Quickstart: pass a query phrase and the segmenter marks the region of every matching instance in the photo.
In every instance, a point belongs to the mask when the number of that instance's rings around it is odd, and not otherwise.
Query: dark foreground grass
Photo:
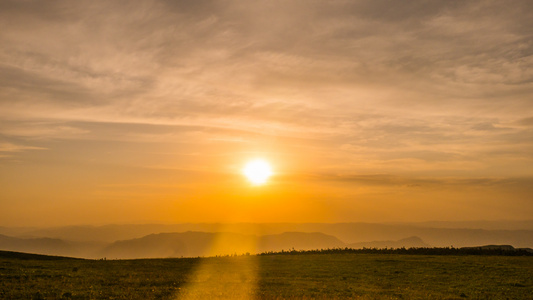
[[[206,299],[215,298],[238,299],[473,299],[533,299],[533,257],[479,256],[445,256],[378,254],[347,254],[282,255],[138,260],[56,260],[0,258],[0,299]]]

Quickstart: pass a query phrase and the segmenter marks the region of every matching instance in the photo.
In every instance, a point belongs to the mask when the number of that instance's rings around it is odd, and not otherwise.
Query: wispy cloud
[[[530,1],[390,1],[383,0],[333,1],[253,1],[225,0],[177,1],[153,0],[136,3],[125,1],[7,1],[0,2],[0,136],[21,158],[36,155],[30,147],[50,149],[40,159],[67,157],[83,161],[88,155],[107,164],[117,161],[127,165],[184,165],[189,169],[204,168],[214,156],[234,157],[256,153],[291,158],[289,165],[302,174],[332,171],[336,174],[388,174],[426,177],[520,178],[533,175],[532,95],[533,91],[533,20],[530,15],[533,5]],[[148,153],[198,153],[199,160],[191,161]],[[138,152],[132,156],[120,155],[125,149]]]
[[[533,25],[524,12],[531,8],[527,1],[516,1],[512,5],[497,2],[413,1],[396,5],[387,1],[339,1],[304,3],[265,2],[243,3],[238,1],[204,2],[193,4],[153,1],[132,5],[117,1],[103,3],[54,1],[48,3],[5,1],[2,12],[4,29],[0,37],[4,46],[0,49],[2,85],[0,102],[4,118],[51,119],[74,121],[116,122],[236,128],[247,127],[258,132],[317,134],[326,132],[331,136],[351,129],[344,125],[354,121],[362,131],[379,131],[394,135],[400,131],[407,132],[411,140],[422,142],[430,135],[400,125],[418,117],[419,128],[433,128],[435,113],[442,119],[477,114],[472,121],[483,125],[488,119],[504,122],[525,115],[533,79],[529,25]],[[482,128],[478,125],[450,124],[455,132]]]
[[[0,143],[0,152],[20,152],[28,150],[46,150],[47,148],[31,146],[27,146],[23,145],[8,143]]]

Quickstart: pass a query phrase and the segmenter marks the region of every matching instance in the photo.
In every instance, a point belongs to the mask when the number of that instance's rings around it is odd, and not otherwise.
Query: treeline
[[[295,255],[318,254],[346,254],[350,253],[361,254],[395,254],[418,255],[471,255],[504,256],[533,256],[533,250],[528,248],[514,248],[510,249],[506,248],[495,248],[473,247],[462,248],[446,247],[421,247],[419,248],[364,248],[360,249],[346,248],[320,249],[314,250],[297,250],[293,249],[289,250],[283,250],[279,252],[273,251],[260,253],[259,255]]]

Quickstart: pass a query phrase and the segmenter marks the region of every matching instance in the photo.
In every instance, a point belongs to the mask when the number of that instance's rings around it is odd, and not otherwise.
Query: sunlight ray
[[[191,275],[188,280],[186,285],[182,287],[176,296],[176,299],[188,300],[201,299],[252,299],[257,288],[258,260],[257,256],[249,254],[256,252],[257,240],[256,235],[252,236],[247,240],[243,241],[242,237],[238,238],[235,235],[227,233],[219,233],[208,253],[209,256],[224,256],[215,258],[211,257],[204,258],[199,266]]]

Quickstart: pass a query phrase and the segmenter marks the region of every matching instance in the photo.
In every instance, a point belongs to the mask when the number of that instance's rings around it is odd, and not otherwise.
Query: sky
[[[164,1],[56,1],[0,1],[0,226],[55,226],[86,224],[216,222],[397,222],[479,220],[525,220],[533,215],[533,5],[532,1],[423,1],[345,0],[245,1],[230,0]],[[241,173],[245,164],[256,157],[270,162],[274,174],[265,185],[251,185]]]

